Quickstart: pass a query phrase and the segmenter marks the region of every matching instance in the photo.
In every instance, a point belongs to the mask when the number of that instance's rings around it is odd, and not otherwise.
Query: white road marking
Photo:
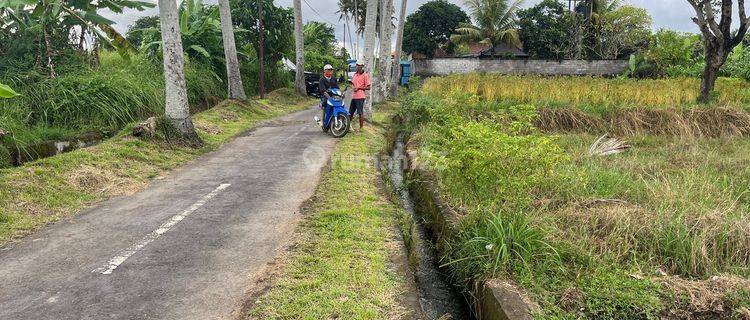
[[[147,235],[142,239],[130,247],[122,251],[107,262],[107,264],[91,271],[95,273],[100,273],[104,275],[110,274],[125,261],[134,254],[159,237],[170,230],[171,228],[208,202],[212,198],[222,191],[232,185],[230,184],[221,184],[214,190],[189,207],[179,214],[173,216],[168,221],[164,223],[158,228]]]
[[[293,134],[292,135],[285,138],[280,142],[285,142],[296,136],[308,128],[311,125],[308,123],[303,126],[303,127],[298,130]]]

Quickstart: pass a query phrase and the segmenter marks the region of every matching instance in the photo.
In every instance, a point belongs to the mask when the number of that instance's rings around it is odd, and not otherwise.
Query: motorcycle
[[[324,132],[329,132],[330,130],[331,135],[337,138],[342,138],[349,132],[350,124],[349,114],[344,102],[344,95],[339,88],[332,88],[327,91],[330,98],[327,101],[324,112],[324,119],[322,120],[316,116],[315,120],[321,127]]]

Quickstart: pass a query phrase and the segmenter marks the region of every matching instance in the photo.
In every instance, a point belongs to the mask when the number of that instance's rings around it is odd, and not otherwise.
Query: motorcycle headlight
[[[341,96],[335,95],[331,97],[333,98],[332,99],[335,101],[341,101],[344,99]]]

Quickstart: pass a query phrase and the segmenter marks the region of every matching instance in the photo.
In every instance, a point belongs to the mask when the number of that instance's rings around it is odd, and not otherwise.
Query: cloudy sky
[[[625,4],[646,8],[654,19],[654,29],[667,28],[683,31],[698,32],[697,28],[690,19],[693,15],[692,9],[686,0],[623,0]],[[339,41],[343,40],[343,34],[344,30],[343,23],[339,21],[338,14],[336,13],[338,0],[302,0],[303,12],[303,20],[308,21],[313,20],[326,22],[335,25]],[[109,14],[104,14],[116,22],[116,28],[123,33],[131,23],[141,16],[158,14],[157,9],[150,9],[142,12],[131,10],[119,15]],[[408,0],[408,13],[412,13],[421,5],[430,0]],[[275,0],[276,5],[288,7],[292,7],[292,0]],[[542,0],[526,0],[525,7],[533,6]],[[463,7],[462,0],[447,0]],[[399,11],[401,0],[394,0],[394,5]],[[206,3],[215,3],[215,0],[206,0]]]

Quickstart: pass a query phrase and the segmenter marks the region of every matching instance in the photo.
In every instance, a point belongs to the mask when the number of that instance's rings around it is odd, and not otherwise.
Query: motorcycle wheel
[[[341,138],[345,136],[349,131],[349,117],[343,114],[338,114],[334,120],[338,121],[332,121],[330,126],[330,130],[332,135],[337,138]]]

